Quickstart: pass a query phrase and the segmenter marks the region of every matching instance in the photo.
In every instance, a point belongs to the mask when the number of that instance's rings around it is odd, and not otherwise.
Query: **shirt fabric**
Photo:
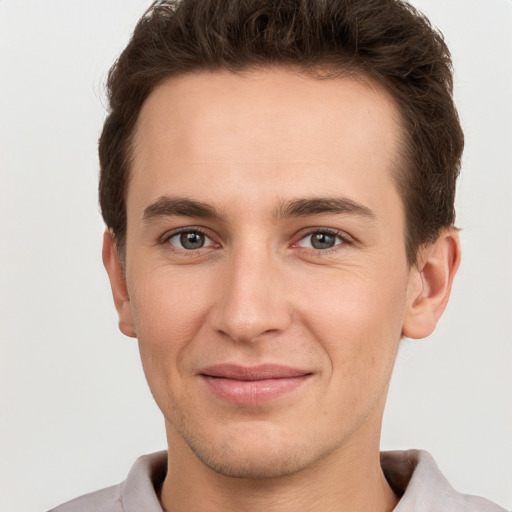
[[[481,497],[461,494],[453,489],[439,470],[430,453],[418,450],[381,452],[381,466],[388,482],[400,499],[393,512],[507,512],[505,509]],[[51,512],[163,512],[156,493],[166,475],[167,452],[163,451],[137,458],[126,479],[123,483],[82,496],[55,508]]]

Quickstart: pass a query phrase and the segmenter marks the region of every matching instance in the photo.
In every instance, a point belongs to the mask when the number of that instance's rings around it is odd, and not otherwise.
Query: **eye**
[[[305,248],[320,250],[325,250],[330,249],[338,245],[345,243],[345,240],[338,234],[327,231],[317,231],[308,234],[300,239],[298,245]]]
[[[197,250],[206,247],[210,247],[215,245],[213,241],[204,233],[198,230],[186,230],[171,236],[167,240],[167,242],[174,247],[180,249],[184,249],[188,251]]]

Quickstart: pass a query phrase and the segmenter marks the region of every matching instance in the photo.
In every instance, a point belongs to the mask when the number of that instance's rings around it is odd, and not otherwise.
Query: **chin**
[[[252,450],[246,450],[242,452],[238,450],[231,450],[228,448],[216,453],[212,453],[212,449],[207,452],[192,447],[193,452],[203,464],[218,474],[232,478],[259,479],[269,479],[287,476],[298,472],[308,466],[308,462],[299,457],[291,451],[281,449],[270,453],[266,450],[256,453]],[[290,456],[283,452],[288,451]]]
[[[295,442],[292,435],[270,429],[257,428],[253,430],[241,428],[229,433],[225,432],[221,439],[216,442],[199,437],[184,436],[185,441],[190,449],[203,464],[218,474],[232,478],[265,479],[283,477],[296,473],[312,465],[317,461],[332,451],[332,447],[321,447],[315,444],[313,440],[302,439],[300,443]]]

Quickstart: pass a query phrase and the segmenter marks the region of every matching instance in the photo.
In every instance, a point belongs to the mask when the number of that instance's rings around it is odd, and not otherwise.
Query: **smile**
[[[255,406],[275,399],[293,391],[310,379],[313,373],[303,370],[276,365],[261,365],[253,367],[246,367],[228,364],[224,364],[205,368],[199,374],[213,394],[225,401],[239,405],[251,405]]]

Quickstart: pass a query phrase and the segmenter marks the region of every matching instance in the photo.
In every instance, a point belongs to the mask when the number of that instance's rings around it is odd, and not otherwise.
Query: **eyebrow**
[[[278,209],[276,213],[276,217],[281,218],[298,217],[322,214],[326,213],[343,214],[350,214],[360,216],[371,220],[375,220],[376,216],[372,210],[361,204],[348,198],[341,197],[333,198],[320,198],[314,197],[312,198],[303,198],[290,200],[282,204]]]
[[[328,213],[357,215],[374,221],[376,216],[369,208],[351,199],[342,197],[334,198],[310,197],[312,198],[298,198],[283,202],[274,213],[275,218],[303,217]],[[180,197],[162,196],[145,209],[143,215],[143,222],[149,222],[159,218],[173,216],[193,217],[217,220],[221,217],[216,208],[208,203]]]
[[[210,219],[219,219],[219,215],[214,207],[206,203],[186,198],[162,196],[160,198],[145,209],[143,215],[143,221],[148,222],[159,218],[173,216],[196,217]]]

